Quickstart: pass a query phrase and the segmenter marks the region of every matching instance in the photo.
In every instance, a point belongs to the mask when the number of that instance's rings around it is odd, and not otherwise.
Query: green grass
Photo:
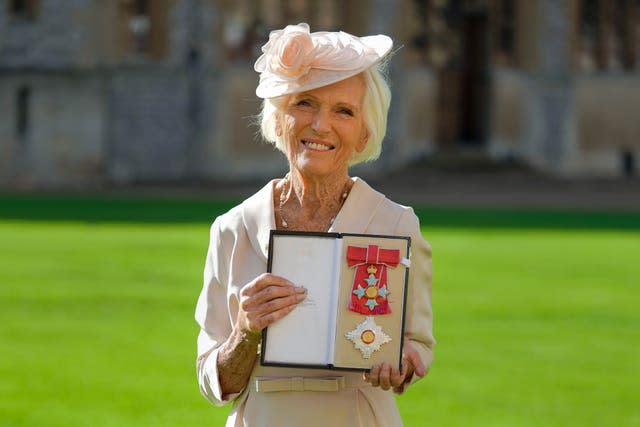
[[[436,419],[435,425],[460,426],[636,426],[640,423],[638,375],[640,371],[640,290],[637,285],[640,271],[636,258],[640,251],[640,234],[636,232],[547,231],[535,230],[436,230],[427,233],[434,247],[434,283],[435,333],[438,340],[435,363],[428,380],[417,385],[411,392],[411,399],[398,401],[407,419]]]
[[[0,426],[178,426],[223,425],[228,408],[212,408],[198,393],[194,372],[196,326],[192,314],[199,291],[208,235],[208,221],[233,203],[186,200],[139,200],[110,198],[3,196],[0,200],[0,260]],[[640,265],[636,259],[640,251],[640,214],[469,210],[426,208],[417,210],[423,220],[425,235],[434,247],[434,291],[436,361],[429,376],[397,399],[407,426],[640,426],[638,375],[640,371]]]

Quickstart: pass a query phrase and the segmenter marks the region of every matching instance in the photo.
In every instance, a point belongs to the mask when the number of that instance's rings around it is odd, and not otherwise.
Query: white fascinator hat
[[[263,54],[255,61],[254,69],[260,73],[259,85],[256,89],[256,95],[261,98],[272,98],[313,89],[334,83],[356,75],[382,60],[391,50],[393,42],[387,35],[378,35],[359,37],[343,32],[311,32],[307,23],[301,23],[297,25],[290,25],[281,30],[272,31],[269,36],[269,40],[262,48]]]

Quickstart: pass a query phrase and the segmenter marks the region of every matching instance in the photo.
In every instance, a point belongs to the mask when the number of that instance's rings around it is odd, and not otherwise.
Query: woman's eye
[[[302,99],[295,104],[298,106],[311,106],[311,102],[310,101],[306,99]]]
[[[349,116],[353,116],[353,111],[350,109],[346,108],[342,108],[337,111],[341,114],[344,114]]]

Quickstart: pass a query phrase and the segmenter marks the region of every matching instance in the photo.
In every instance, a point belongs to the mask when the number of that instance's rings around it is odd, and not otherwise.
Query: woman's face
[[[365,147],[368,136],[362,113],[365,85],[362,75],[358,75],[348,79],[316,89],[292,95],[282,115],[277,128],[284,139],[290,164],[304,175],[311,176],[325,176],[333,173],[346,174],[348,167],[348,160],[354,151],[361,152]]]

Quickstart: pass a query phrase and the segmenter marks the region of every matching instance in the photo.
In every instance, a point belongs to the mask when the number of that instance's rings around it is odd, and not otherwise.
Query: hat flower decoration
[[[260,68],[287,80],[294,80],[308,73],[313,57],[314,46],[307,23],[298,25],[289,25],[283,30],[272,31],[269,37],[269,41],[261,48],[264,53],[261,58],[264,64]]]
[[[343,80],[359,73],[378,62],[391,50],[392,42],[389,37],[382,35],[359,37],[343,32],[319,32],[311,33],[308,24],[301,23],[297,25],[290,25],[281,30],[272,31],[269,36],[269,40],[262,48],[263,53],[255,63],[254,68],[260,75],[260,82],[256,90],[257,97],[270,98],[313,89]]]

